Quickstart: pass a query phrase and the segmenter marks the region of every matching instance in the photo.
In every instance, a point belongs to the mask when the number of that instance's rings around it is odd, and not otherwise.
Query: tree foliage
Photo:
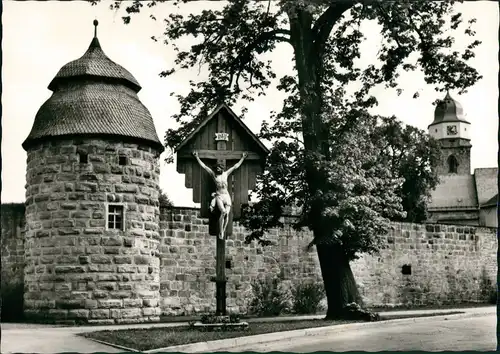
[[[171,200],[165,192],[163,192],[160,188],[159,202],[161,207],[170,207],[174,206],[173,202]]]
[[[266,1],[232,0],[223,4],[220,10],[204,10],[184,16],[171,9],[164,19],[163,42],[176,50],[175,66],[159,74],[166,77],[179,70],[207,68],[208,78],[190,82],[190,91],[185,95],[177,94],[181,109],[174,117],[180,127],[166,131],[166,147],[175,148],[206,116],[208,111],[223,102],[230,105],[266,94],[274,85],[286,95],[282,109],[262,125],[261,138],[270,140],[273,146],[259,191],[260,202],[252,206],[244,223],[254,231],[253,236],[261,239],[266,228],[278,225],[284,206],[295,205],[302,210],[297,227],[308,227],[313,231],[324,279],[330,315],[357,298],[349,263],[358,253],[375,251],[380,245],[379,236],[385,233],[390,218],[421,220],[425,193],[434,182],[431,167],[435,159],[434,153],[424,149],[428,140],[423,133],[409,127],[404,128],[393,119],[373,115],[370,110],[378,103],[372,89],[382,86],[402,92],[400,76],[405,72],[421,70],[427,84],[434,86],[437,91],[456,90],[461,93],[480,79],[479,72],[468,64],[480,42],[474,39],[473,20],[464,21],[461,13],[455,11],[454,0],[437,1],[415,0],[376,1],[290,0]],[[381,42],[378,52],[367,65],[361,59],[361,46],[366,37],[361,28],[366,21],[379,24]],[[293,47],[293,72],[278,78],[268,55],[284,43]],[[129,23],[133,15],[164,1],[116,1],[111,7],[115,9],[125,8],[124,22]],[[462,52],[451,50],[456,31],[462,31],[471,38]],[[189,48],[182,48],[182,42],[188,38],[193,42]],[[179,7],[192,1],[184,0],[173,4]],[[419,193],[412,195],[409,188],[418,187]],[[420,153],[426,154],[424,159],[417,158]]]
[[[420,223],[427,219],[427,206],[431,191],[436,187],[439,182],[436,167],[441,161],[441,151],[438,142],[432,138],[425,132],[412,126],[404,125],[394,117],[382,119],[382,124],[375,138],[383,145],[381,154],[385,156],[385,162],[393,174],[403,180],[396,193],[401,197],[403,209],[406,213],[405,218],[397,218],[395,220]]]
[[[282,209],[291,203],[303,210],[298,227],[307,226],[312,229],[326,222],[340,239],[356,234],[357,242],[343,240],[342,245],[351,244],[353,250],[368,251],[377,247],[366,241],[390,218],[420,221],[425,218],[425,197],[438,180],[431,173],[437,157],[424,133],[411,127],[404,128],[394,119],[371,116],[370,109],[378,103],[370,90],[379,85],[402,91],[398,79],[402,72],[421,69],[427,82],[439,91],[454,89],[463,92],[480,78],[478,72],[466,62],[474,56],[473,49],[481,43],[473,38],[462,53],[449,50],[454,42],[452,33],[461,27],[466,35],[473,37],[475,33],[471,27],[475,20],[464,23],[462,14],[454,11],[455,1],[339,1],[317,0],[258,1],[236,0],[225,3],[221,10],[205,10],[186,16],[171,11],[165,18],[164,43],[173,47],[177,53],[174,68],[168,68],[159,75],[168,76],[179,70],[205,66],[209,79],[198,82],[190,81],[191,89],[187,95],[177,95],[181,108],[174,118],[181,126],[166,133],[166,147],[174,148],[192,131],[213,107],[222,102],[232,104],[240,100],[253,101],[257,95],[263,95],[277,81],[276,88],[288,94],[281,110],[262,126],[261,137],[275,142],[259,192],[262,202],[254,206],[246,225],[255,230],[254,236],[262,236],[265,227],[277,226]],[[363,21],[373,21],[379,24],[382,41],[377,57],[365,67],[360,66],[360,46],[366,36],[360,31]],[[290,44],[294,50],[294,72],[277,79],[270,60],[262,55],[272,51],[282,42]],[[129,23],[133,15],[164,1],[133,1],[125,3],[124,23]],[[195,42],[188,48],[181,48],[177,43],[188,36]],[[383,147],[375,140],[385,137],[389,146]],[[123,1],[115,1],[111,8],[120,9]],[[179,7],[191,1],[184,0],[173,4]],[[407,212],[406,216],[402,215],[401,203]]]

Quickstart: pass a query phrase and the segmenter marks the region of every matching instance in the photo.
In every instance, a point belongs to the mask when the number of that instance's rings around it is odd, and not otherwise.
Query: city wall
[[[488,280],[495,285],[497,266],[496,258],[497,246],[496,229],[455,225],[392,223],[388,234],[384,236],[385,245],[378,254],[363,256],[351,264],[364,302],[369,306],[416,306],[430,304],[485,301],[484,282]],[[199,218],[199,210],[188,208],[162,208],[160,216],[160,304],[163,315],[184,315],[215,310],[215,284],[209,280],[215,273],[215,237],[208,235],[208,220]],[[313,235],[308,231],[296,232],[289,226],[292,217],[287,217],[284,228],[272,230],[267,237],[273,244],[263,247],[254,242],[248,245],[244,241],[247,231],[236,222],[233,228],[233,234],[227,241],[227,257],[226,266],[228,311],[246,313],[251,297],[251,283],[256,279],[281,274],[289,284],[312,280],[321,281],[321,275],[315,249],[306,250]],[[18,214],[5,214],[2,205],[2,284],[6,275],[10,283],[22,283],[23,234],[20,229],[23,222]],[[4,273],[3,269],[13,269],[9,273]]]

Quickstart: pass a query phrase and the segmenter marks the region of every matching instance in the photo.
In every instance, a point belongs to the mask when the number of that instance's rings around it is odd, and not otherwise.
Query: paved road
[[[80,352],[84,353],[103,352],[107,353],[114,352],[123,352],[123,350],[119,350],[112,347],[95,342],[79,336],[74,335],[76,331],[71,331],[71,329],[61,328],[54,328],[50,326],[22,324],[23,325],[6,325],[2,324],[2,332],[1,353],[46,353],[69,352]]]
[[[284,351],[301,352],[324,351],[348,351],[352,350],[367,351],[394,350],[423,350],[427,351],[446,350],[495,350],[496,344],[496,318],[495,307],[484,307],[459,310],[465,312],[464,316],[450,316],[448,320],[436,317],[405,320],[401,322],[367,323],[355,329],[344,329],[340,325],[333,334],[310,336],[290,341],[273,342],[269,345],[251,345],[243,347],[233,348],[229,351]],[[1,323],[1,353],[24,352],[48,353],[69,352],[91,353],[96,352],[124,352],[121,350],[101,344],[76,335],[85,332],[131,328],[166,327],[179,325],[181,323],[115,325],[94,327],[90,326],[74,327],[51,326],[47,325]],[[436,310],[404,311],[404,314],[434,312]]]
[[[303,352],[328,351],[445,351],[461,351],[465,350],[484,351],[496,351],[496,325],[497,319],[495,314],[487,314],[474,317],[464,318],[455,318],[451,317],[446,320],[434,318],[428,321],[412,322],[403,324],[393,323],[388,323],[383,326],[368,327],[326,335],[309,336],[299,340],[295,339],[286,341],[275,342],[268,344],[255,345],[233,348],[229,351],[255,351],[259,352],[268,351]]]

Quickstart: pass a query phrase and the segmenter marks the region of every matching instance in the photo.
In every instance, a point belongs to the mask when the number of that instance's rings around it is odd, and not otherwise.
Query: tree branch
[[[264,32],[257,36],[257,38],[240,51],[240,52],[236,57],[231,64],[231,66],[234,66],[236,62],[240,60],[246,56],[260,44],[267,41],[274,39],[280,40],[287,39],[285,38],[276,36],[277,34],[290,35],[290,31],[283,29],[277,29],[265,32]],[[242,65],[246,64],[246,62],[241,62]],[[289,41],[289,39],[286,40]]]
[[[286,35],[290,35],[290,31],[283,29],[274,29],[276,30],[267,31],[262,33],[252,42],[242,49],[230,64],[230,78],[228,86],[231,86],[235,72],[238,70],[238,78],[243,68],[250,60],[249,56],[252,51],[260,44],[266,41],[272,40],[285,41],[290,43],[290,39],[282,36],[276,36],[279,34]]]
[[[345,0],[343,1],[335,2],[318,18],[314,26],[312,31],[315,44],[316,48],[322,48],[326,42],[336,22],[340,19],[344,12],[350,9],[354,5],[355,1]]]

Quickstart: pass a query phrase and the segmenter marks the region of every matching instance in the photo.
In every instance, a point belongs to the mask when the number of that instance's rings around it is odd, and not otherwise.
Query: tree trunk
[[[360,304],[361,300],[352,271],[350,267],[349,261],[342,251],[341,246],[320,244],[316,246],[326,293],[328,307],[327,312],[326,319],[338,319],[345,316],[344,306],[353,302]]]

